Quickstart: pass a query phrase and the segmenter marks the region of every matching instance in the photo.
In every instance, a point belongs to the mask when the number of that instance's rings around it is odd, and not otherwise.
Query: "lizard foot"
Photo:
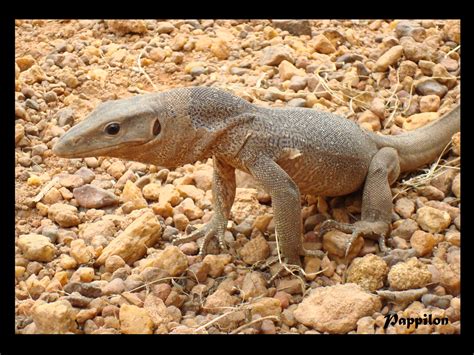
[[[227,247],[224,241],[225,228],[225,224],[223,229],[221,223],[213,219],[208,223],[200,228],[196,229],[188,235],[181,237],[175,238],[172,242],[173,245],[179,245],[187,242],[194,241],[200,238],[204,237],[204,240],[200,248],[199,255],[203,256],[207,254],[207,248],[211,239],[215,236],[217,236],[221,250],[227,251]]]
[[[322,238],[329,230],[336,229],[345,233],[351,234],[345,253],[345,258],[349,254],[353,242],[360,236],[378,241],[381,252],[385,255],[389,250],[385,243],[385,238],[390,234],[390,225],[384,222],[357,221],[353,224],[344,223],[333,220],[327,220],[322,223],[319,233]]]

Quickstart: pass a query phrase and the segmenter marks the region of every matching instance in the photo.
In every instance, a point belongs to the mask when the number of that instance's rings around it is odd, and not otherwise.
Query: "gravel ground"
[[[173,247],[172,239],[210,220],[213,215],[211,190],[212,160],[202,161],[170,171],[162,167],[104,157],[64,159],[53,156],[51,148],[61,135],[103,101],[177,87],[203,85],[224,88],[256,104],[275,107],[299,106],[335,112],[357,122],[364,129],[394,135],[421,127],[448,111],[460,100],[460,22],[456,20],[251,21],[175,20],[166,21],[78,20],[66,21],[16,20],[15,151],[16,202],[15,253],[16,333],[156,333],[305,333],[460,333],[460,134],[455,135],[446,155],[437,163],[401,178],[392,188],[394,199],[393,230],[387,244],[393,249],[384,257],[372,240],[357,240],[346,260],[343,254],[348,235],[332,230],[321,239],[318,232],[321,222],[330,217],[348,223],[360,217],[360,194],[334,198],[302,196],[305,247],[326,251],[325,258],[305,257],[303,273],[285,273],[268,282],[278,266],[260,267],[259,263],[277,255],[271,200],[248,175],[239,172],[237,194],[226,236],[229,252],[223,255],[216,244],[211,244],[211,254],[200,258],[196,241]],[[400,318],[447,318],[447,324],[394,325],[384,326],[388,314]]]

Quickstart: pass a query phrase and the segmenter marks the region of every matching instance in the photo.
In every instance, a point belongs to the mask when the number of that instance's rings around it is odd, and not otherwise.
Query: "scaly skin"
[[[213,192],[215,214],[209,224],[178,241],[181,242],[205,237],[201,251],[204,252],[211,237],[218,236],[221,246],[225,248],[223,238],[235,194],[235,168],[253,175],[272,197],[276,230],[283,257],[290,264],[301,265],[300,255],[321,255],[318,251],[306,251],[302,245],[302,222],[300,212],[300,193],[327,196],[337,196],[351,193],[363,187],[363,195],[361,220],[353,224],[345,224],[329,221],[322,226],[322,233],[334,227],[352,233],[352,240],[359,236],[379,238],[383,248],[383,238],[389,234],[392,208],[390,186],[398,177],[401,172],[415,169],[433,160],[440,154],[455,132],[460,130],[460,106],[435,122],[416,131],[396,136],[382,136],[360,129],[358,125],[344,118],[331,113],[301,108],[265,108],[254,105],[225,91],[207,87],[193,87],[176,89],[161,93],[148,94],[102,104],[84,120],[69,130],[53,148],[54,154],[64,157],[110,156],[172,168],[212,157],[214,161]],[[106,129],[113,122],[120,126],[119,131]]]

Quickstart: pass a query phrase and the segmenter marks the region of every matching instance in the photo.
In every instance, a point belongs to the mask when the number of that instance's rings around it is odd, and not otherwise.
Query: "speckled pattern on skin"
[[[235,168],[252,174],[272,197],[276,230],[283,257],[291,264],[301,265],[300,255],[321,255],[320,251],[305,250],[302,245],[302,223],[300,211],[300,193],[330,196],[345,195],[363,187],[362,220],[350,225],[329,221],[323,223],[321,234],[333,227],[352,233],[352,241],[359,236],[378,238],[382,247],[391,227],[391,211],[392,207],[390,186],[401,172],[414,169],[435,159],[460,127],[460,113],[459,106],[439,120],[416,131],[395,136],[381,136],[361,130],[357,124],[332,113],[300,108],[265,108],[254,105],[225,91],[207,87],[173,89],[167,92],[143,95],[100,105],[90,116],[67,132],[53,148],[57,155],[67,157],[80,157],[102,155],[129,159],[171,168],[211,157],[214,158],[213,192],[214,200],[214,216],[209,223],[191,234],[176,241],[178,243],[205,237],[200,253],[204,253],[211,237],[218,235],[221,247],[225,247],[223,238],[235,194]],[[117,135],[106,135],[104,128],[113,121],[122,127]],[[159,120],[159,134],[153,134],[153,127]]]

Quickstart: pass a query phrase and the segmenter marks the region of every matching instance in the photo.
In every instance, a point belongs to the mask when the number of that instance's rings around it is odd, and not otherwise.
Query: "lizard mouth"
[[[124,142],[102,148],[84,147],[78,148],[76,144],[67,140],[63,141],[61,138],[55,145],[52,150],[54,154],[60,157],[67,158],[81,158],[95,156],[108,156],[111,152],[115,153],[110,156],[114,156],[118,153],[122,152],[125,154],[130,152],[130,148],[142,145],[144,142],[140,140]]]

